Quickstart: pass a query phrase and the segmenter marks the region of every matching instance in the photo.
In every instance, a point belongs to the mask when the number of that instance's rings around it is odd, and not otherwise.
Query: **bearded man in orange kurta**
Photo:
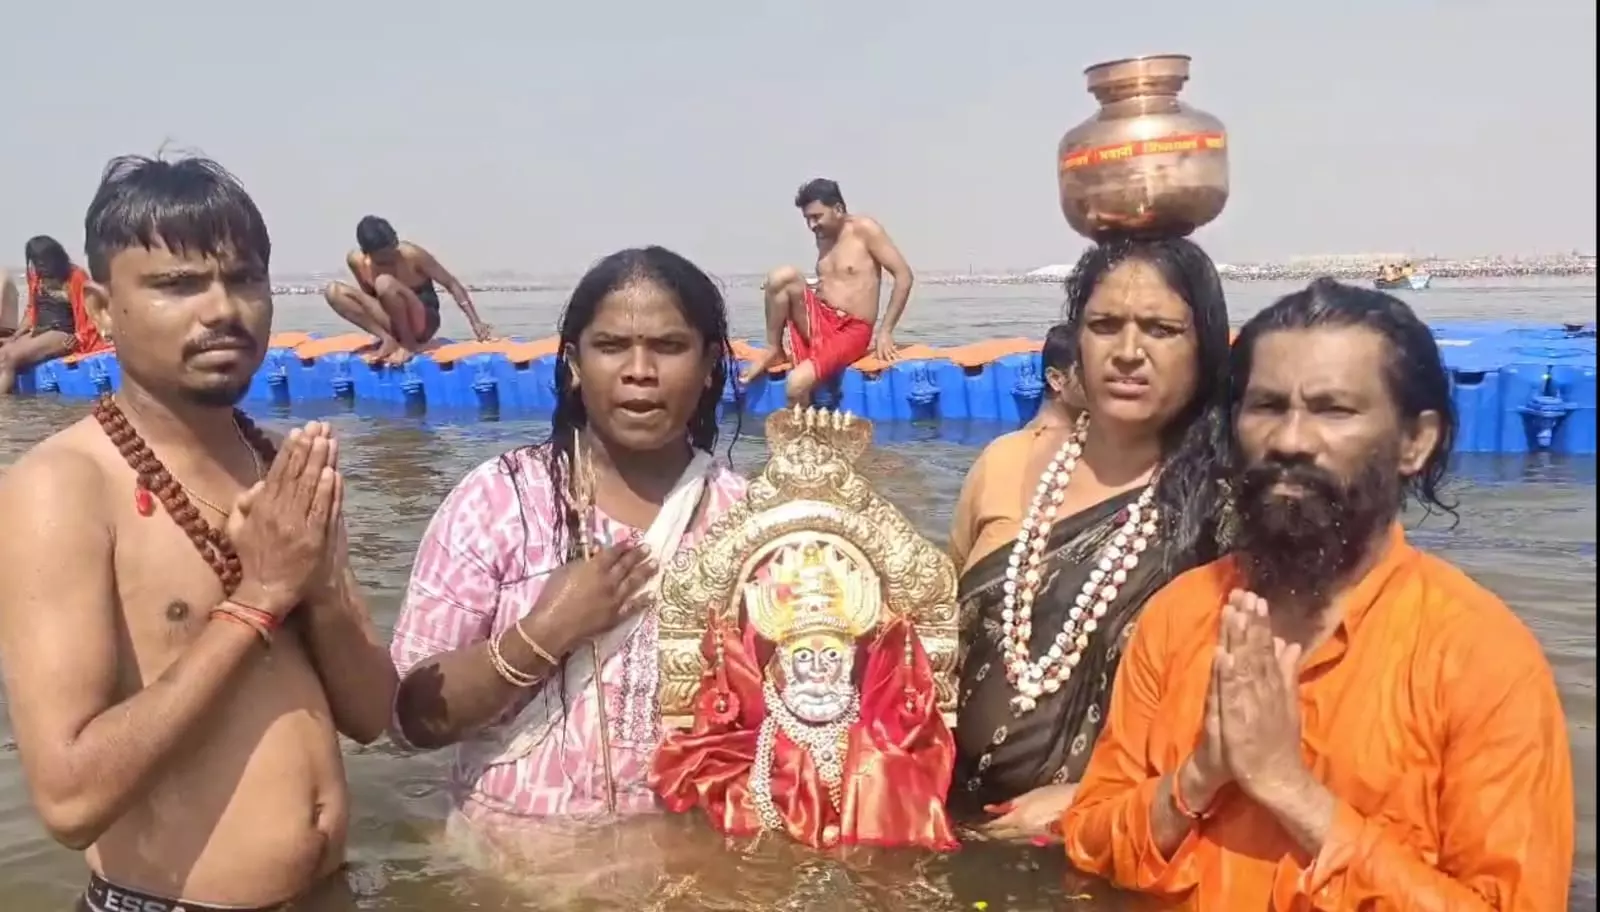
[[[1199,910],[1561,910],[1566,908],[1574,851],[1574,799],[1566,725],[1551,671],[1533,635],[1501,601],[1455,568],[1412,547],[1396,521],[1406,493],[1435,511],[1455,428],[1448,379],[1429,329],[1397,298],[1323,279],[1273,305],[1245,325],[1234,348],[1235,433],[1240,455],[1238,553],[1177,578],[1148,603],[1119,671],[1106,728],[1061,828],[1071,863],[1119,885]]]

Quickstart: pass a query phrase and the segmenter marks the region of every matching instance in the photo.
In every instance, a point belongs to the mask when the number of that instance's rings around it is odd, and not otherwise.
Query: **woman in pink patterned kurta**
[[[689,261],[661,248],[622,251],[601,261],[578,283],[561,322],[562,351],[556,369],[557,400],[550,441],[506,454],[471,471],[440,506],[420,546],[390,652],[402,678],[392,733],[398,743],[418,749],[458,746],[451,775],[460,817],[491,839],[534,818],[636,813],[656,807],[644,778],[661,733],[656,695],[657,630],[648,582],[671,553],[645,553],[652,548],[688,547],[744,492],[745,480],[708,458],[717,436],[716,413],[731,362],[724,302],[715,283]],[[574,502],[572,477],[589,478],[583,467],[592,466],[593,508],[583,512]],[[579,555],[584,540],[600,548],[590,560]],[[600,687],[591,677],[599,657]]]

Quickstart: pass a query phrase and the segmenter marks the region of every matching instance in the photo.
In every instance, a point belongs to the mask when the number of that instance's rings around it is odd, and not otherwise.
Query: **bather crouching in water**
[[[415,243],[401,240],[388,220],[370,215],[361,219],[356,230],[358,249],[347,254],[347,266],[356,284],[334,281],[324,289],[325,300],[339,316],[377,338],[367,358],[373,363],[402,364],[434,338],[442,322],[438,285],[442,285],[466,315],[475,338],[482,342],[491,338],[493,330],[478,315],[466,287],[428,251]]]

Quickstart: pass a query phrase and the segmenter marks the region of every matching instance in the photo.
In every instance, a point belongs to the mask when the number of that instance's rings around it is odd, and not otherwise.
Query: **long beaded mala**
[[[1009,702],[1014,715],[1020,717],[1035,709],[1043,695],[1059,691],[1071,677],[1094,632],[1157,532],[1157,512],[1154,506],[1154,481],[1117,517],[1118,529],[1104,546],[1045,653],[1038,659],[1031,658],[1032,608],[1045,572],[1043,557],[1051,531],[1080,458],[1089,423],[1084,415],[1043,473],[1010,556],[1003,591],[1001,650],[1007,679],[1018,694]]]
[[[200,513],[183,485],[175,479],[133,426],[111,396],[106,394],[95,404],[94,415],[109,439],[137,475],[134,497],[136,510],[143,517],[153,516],[157,501],[189,539],[220,580],[225,595],[231,595],[241,582],[242,570],[237,552],[223,529],[216,528]],[[259,461],[258,467],[270,465],[276,456],[276,447],[244,412],[234,409],[234,421],[237,432]]]

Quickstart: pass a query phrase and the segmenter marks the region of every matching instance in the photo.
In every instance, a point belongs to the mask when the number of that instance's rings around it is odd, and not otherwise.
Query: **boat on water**
[[[1431,283],[1431,275],[1427,273],[1414,273],[1410,275],[1398,277],[1391,279],[1380,276],[1373,281],[1376,289],[1385,290],[1399,289],[1404,290],[1423,290],[1429,287]]]
[[[1410,262],[1399,264],[1386,264],[1380,269],[1379,274],[1374,280],[1374,287],[1380,290],[1425,290],[1431,283],[1431,274],[1416,270]]]

